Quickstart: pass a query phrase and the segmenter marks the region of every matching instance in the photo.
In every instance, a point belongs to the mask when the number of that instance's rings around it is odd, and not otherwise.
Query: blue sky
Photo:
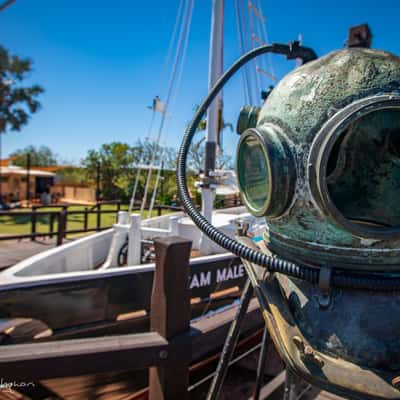
[[[161,76],[179,1],[95,0],[18,0],[0,15],[0,43],[14,53],[34,59],[34,71],[30,80],[41,84],[47,90],[41,98],[43,108],[21,132],[7,133],[3,141],[5,155],[29,144],[49,146],[66,161],[77,163],[90,148],[98,148],[101,144],[115,140],[131,143],[147,135],[151,114],[147,107],[155,95],[162,95],[165,88]],[[328,2],[317,0],[261,0],[270,41],[287,43],[302,34],[304,44],[314,48],[319,56],[343,46],[349,26],[368,22],[374,34],[374,47],[400,54],[400,1],[392,0],[339,0]],[[163,143],[178,148],[186,124],[190,119],[194,108],[207,93],[207,82],[211,0],[195,0],[195,5],[186,61],[181,85],[168,129],[168,136],[163,138]],[[234,0],[225,0],[225,69],[239,56],[234,5]],[[225,119],[235,124],[243,98],[240,75],[224,90]],[[274,68],[280,78],[295,65],[280,58],[273,58]],[[224,139],[227,152],[233,154],[237,138],[234,133],[226,133]]]

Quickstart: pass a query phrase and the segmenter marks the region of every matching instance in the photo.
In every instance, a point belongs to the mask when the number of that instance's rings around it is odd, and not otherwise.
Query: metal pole
[[[147,137],[146,138],[143,144],[142,153],[139,160],[139,163],[135,163],[137,164],[137,170],[136,177],[128,209],[128,218],[130,218],[132,213],[132,209],[133,209],[136,197],[137,187],[138,189],[139,180],[141,175],[142,165],[145,161],[145,156],[146,144],[151,136],[152,129],[155,117],[156,111],[155,113],[155,108],[153,105],[153,110]]]
[[[216,164],[217,140],[219,125],[219,110],[222,105],[221,95],[218,95],[209,107],[207,114],[207,129],[205,147],[205,178],[202,189],[202,213],[207,220],[211,222],[213,208],[215,197],[215,189],[210,186],[210,177],[212,177]],[[223,40],[224,18],[224,0],[213,0],[210,45],[209,74],[209,89],[211,89],[222,74],[223,64]],[[201,253],[205,255],[210,254],[211,248],[211,243],[209,238],[203,233],[200,244]]]
[[[230,361],[240,334],[241,327],[243,320],[246,315],[249,304],[253,294],[253,288],[248,278],[243,290],[239,307],[238,306],[237,312],[229,330],[215,374],[207,396],[207,400],[217,400],[221,391],[225,377],[227,373]]]
[[[295,398],[295,392],[296,388],[295,379],[293,374],[288,368],[286,371],[286,376],[284,388],[283,400],[294,400]]]
[[[160,194],[163,199],[164,197],[164,185],[165,181],[164,168],[164,163],[162,163],[161,168],[161,181]]]
[[[267,328],[265,325],[262,342],[262,346],[259,357],[257,369],[257,375],[255,388],[254,393],[253,400],[259,400],[261,391],[266,364],[266,362],[270,340],[270,336]]]
[[[157,194],[157,191],[160,179],[161,179],[161,175],[163,168],[164,163],[162,161],[161,165],[158,170],[155,183],[151,200],[148,213],[148,218],[151,218],[152,210],[153,210]]]

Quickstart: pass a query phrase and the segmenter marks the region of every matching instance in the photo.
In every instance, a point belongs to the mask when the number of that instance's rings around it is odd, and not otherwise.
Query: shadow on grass
[[[0,217],[0,224],[9,225],[16,225],[31,224],[32,220],[32,217],[27,215],[20,215],[20,216],[15,213],[15,215],[1,216]],[[39,224],[49,224],[50,219],[50,215],[37,215],[36,218],[36,223]]]

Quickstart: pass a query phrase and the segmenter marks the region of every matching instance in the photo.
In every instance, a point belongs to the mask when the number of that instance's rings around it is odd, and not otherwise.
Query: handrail
[[[151,332],[140,334],[131,334],[123,336],[118,336],[58,341],[50,344],[45,342],[41,343],[12,345],[2,346],[0,356],[0,372],[2,376],[6,376],[19,381],[30,380],[47,379],[105,372],[115,369],[119,366],[122,358],[124,359],[123,369],[141,369],[160,364],[166,361],[160,357],[160,352],[168,350],[168,341],[157,333]]]
[[[189,277],[189,262],[191,241],[176,237],[155,240],[156,256],[156,264],[151,301],[151,314],[150,323],[152,332],[148,333],[56,341],[30,344],[1,345],[0,360],[0,375],[4,381],[36,381],[41,379],[73,376],[130,369],[140,369],[152,367],[149,372],[150,400],[188,399],[189,365],[191,357],[190,336],[190,320],[191,316],[190,291],[187,284]],[[175,279],[169,279],[173,274]]]
[[[28,239],[34,240],[37,238],[57,236],[57,245],[62,244],[64,239],[67,235],[100,231],[111,228],[113,225],[102,226],[101,221],[101,215],[106,214],[116,214],[116,219],[122,205],[119,201],[105,201],[97,203],[94,207],[98,209],[91,209],[87,207],[83,210],[69,210],[68,208],[74,205],[50,205],[46,206],[38,205],[34,205],[31,211],[7,210],[8,211],[0,210],[0,217],[30,217],[30,233],[4,235],[0,235],[0,241]],[[68,215],[83,215],[82,229],[68,229]],[[153,207],[157,212],[157,216],[161,216],[163,210],[178,212],[183,210],[182,206],[161,205],[157,205]],[[49,216],[49,228],[47,232],[37,232],[37,218]],[[225,207],[237,206],[241,204],[237,198],[232,199],[225,199],[221,204]],[[89,215],[96,215],[95,227],[89,227],[88,220]],[[101,209],[101,205],[112,204],[118,205],[115,210],[107,210]],[[46,208],[44,207],[53,209],[58,208],[62,210],[52,210],[40,211],[40,208]],[[141,207],[134,207],[131,211],[139,211]],[[57,229],[55,229],[55,223],[57,219]]]
[[[97,209],[90,209],[87,207],[83,210],[69,210],[68,208],[74,206],[63,205],[33,206],[31,211],[22,211],[16,210],[0,211],[0,217],[11,217],[15,218],[22,217],[30,217],[30,233],[4,235],[0,235],[0,241],[28,239],[34,240],[37,238],[48,237],[52,238],[53,236],[57,236],[57,245],[62,245],[64,238],[68,235],[100,231],[111,228],[112,225],[103,226],[101,222],[101,215],[115,214],[117,219],[118,213],[121,209],[121,202],[102,201],[96,204]],[[68,216],[72,215],[77,216],[83,214],[82,229],[68,229]],[[47,232],[37,232],[37,221],[39,217],[49,217],[49,228]],[[158,216],[161,216],[163,210],[176,211],[181,211],[182,207],[162,205],[155,206]],[[107,204],[114,204],[118,207],[114,210],[107,210],[101,209],[101,206]],[[96,215],[95,227],[89,227],[88,218],[91,215]],[[41,211],[39,210],[44,207],[53,209],[57,208],[62,209],[55,211],[51,210]],[[135,207],[133,211],[139,210],[139,207]],[[56,219],[58,223],[55,230],[55,225]]]

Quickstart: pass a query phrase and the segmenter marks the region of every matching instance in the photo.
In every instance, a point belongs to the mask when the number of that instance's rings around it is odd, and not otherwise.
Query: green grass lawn
[[[15,209],[12,216],[0,216],[0,235],[10,235],[27,234],[31,233],[31,216],[18,215],[19,212],[24,211],[31,211],[31,209]],[[102,205],[102,210],[111,210],[116,212],[101,215],[101,227],[111,227],[116,221],[117,211],[117,206],[112,204]],[[83,229],[84,225],[84,214],[73,214],[67,216],[67,230],[72,230]],[[36,231],[40,233],[45,233],[49,232],[50,215],[37,215]],[[96,214],[88,214],[88,228],[96,228],[97,216]],[[90,210],[91,206],[70,206],[67,211],[83,211],[86,207]],[[41,212],[48,211],[59,211],[63,208],[52,208],[41,208],[37,210]],[[57,231],[57,217],[54,222],[54,231]],[[129,206],[125,205],[121,205],[121,210],[127,210]],[[157,216],[157,210],[152,210],[152,216]],[[163,209],[163,214],[170,212]],[[147,211],[143,214],[147,217]]]

